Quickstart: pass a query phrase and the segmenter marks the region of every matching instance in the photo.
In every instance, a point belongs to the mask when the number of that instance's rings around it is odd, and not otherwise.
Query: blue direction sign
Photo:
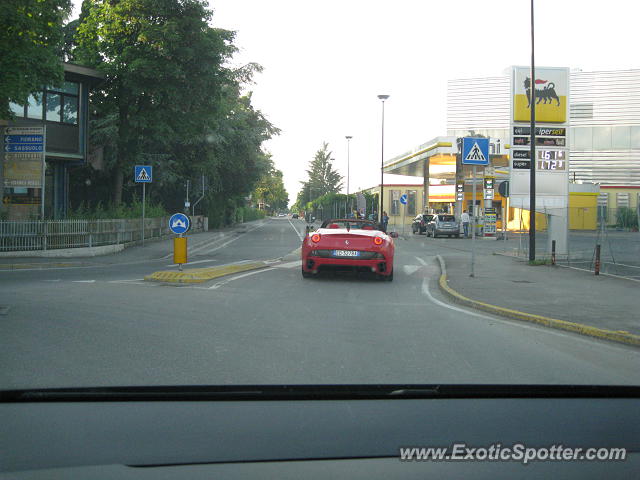
[[[470,165],[489,165],[489,139],[487,138],[463,137],[462,159],[462,163]]]
[[[5,143],[18,144],[41,144],[45,141],[43,135],[5,135],[4,138]]]
[[[400,196],[400,202],[404,205],[406,205],[408,201],[407,195],[405,194],[404,194]]]
[[[180,213],[176,213],[170,217],[169,222],[169,227],[171,231],[175,234],[181,234],[185,233],[189,230],[190,226],[190,220],[188,216],[184,214]]]
[[[138,183],[152,183],[152,166],[146,166],[136,165],[134,173],[134,181]]]
[[[36,144],[36,143],[27,144],[19,143],[5,143],[5,152],[16,153],[39,153],[43,152],[43,144],[41,143]]]

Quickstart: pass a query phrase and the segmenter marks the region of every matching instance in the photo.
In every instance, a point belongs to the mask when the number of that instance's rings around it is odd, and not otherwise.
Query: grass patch
[[[532,260],[528,261],[528,264],[531,266],[550,265],[552,264],[551,259],[535,259],[537,260]]]

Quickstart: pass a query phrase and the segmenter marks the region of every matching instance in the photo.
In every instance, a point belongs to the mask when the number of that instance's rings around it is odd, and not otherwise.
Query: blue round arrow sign
[[[406,194],[402,194],[400,198],[400,202],[404,205],[406,205],[408,200],[407,201],[407,196]]]
[[[169,227],[171,231],[175,234],[181,234],[185,233],[189,230],[190,226],[190,220],[188,216],[182,213],[176,213],[170,217],[169,222]]]

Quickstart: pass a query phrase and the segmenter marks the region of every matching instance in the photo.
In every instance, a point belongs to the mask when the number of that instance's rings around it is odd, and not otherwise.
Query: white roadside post
[[[470,277],[474,277],[475,249],[476,225],[477,222],[476,217],[476,165],[473,165],[472,182],[472,238],[471,261],[471,270]]]
[[[142,230],[141,234],[142,246],[144,246],[145,234],[145,215],[146,193],[146,183],[152,183],[153,170],[152,166],[146,165],[136,165],[134,168],[134,181],[137,183],[142,183]]]
[[[486,166],[489,165],[489,138],[464,137],[462,143],[462,165],[468,164],[473,166],[472,203],[472,238],[471,261],[471,270],[470,277],[475,277],[475,249],[476,227],[477,218],[476,213],[476,165]]]

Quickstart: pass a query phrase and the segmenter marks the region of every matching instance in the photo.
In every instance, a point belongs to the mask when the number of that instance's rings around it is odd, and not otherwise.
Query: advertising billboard
[[[531,114],[530,110],[531,106],[532,88],[535,88],[535,111],[536,121],[542,123],[567,123],[568,109],[569,71],[565,68],[537,68],[535,81],[531,80],[529,67],[514,67],[513,83],[513,122],[529,122]]]

